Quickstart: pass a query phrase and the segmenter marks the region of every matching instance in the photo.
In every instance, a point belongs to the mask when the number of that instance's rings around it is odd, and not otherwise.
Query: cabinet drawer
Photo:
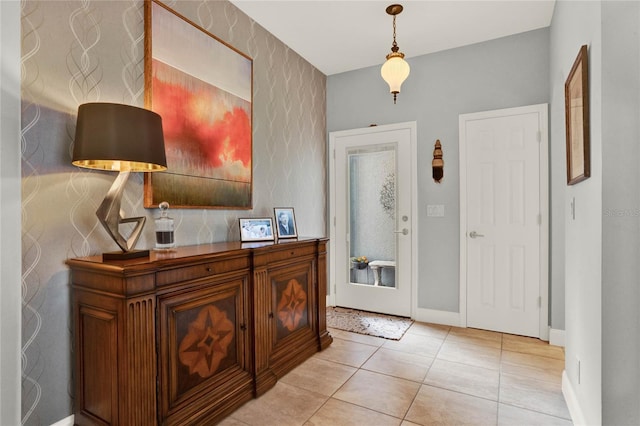
[[[299,259],[306,256],[313,256],[316,252],[316,245],[293,246],[293,245],[284,250],[271,251],[257,256],[256,263],[260,264],[267,263],[273,263],[295,259]]]
[[[242,257],[240,258],[205,262],[197,264],[160,271],[156,273],[156,282],[157,286],[163,286],[196,279],[223,274],[229,272],[236,272],[250,267],[249,257]]]

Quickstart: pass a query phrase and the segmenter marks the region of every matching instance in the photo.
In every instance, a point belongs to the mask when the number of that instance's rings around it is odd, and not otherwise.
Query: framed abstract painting
[[[145,91],[145,106],[162,116],[168,170],[160,174],[146,173],[144,181],[144,207],[157,207],[162,200],[177,208],[252,209],[252,87],[253,63],[252,59],[158,1],[145,1],[145,53],[144,57]]]

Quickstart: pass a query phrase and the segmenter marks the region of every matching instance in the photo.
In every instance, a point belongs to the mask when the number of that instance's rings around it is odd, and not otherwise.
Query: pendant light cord
[[[393,15],[393,40],[392,49],[390,49],[394,52],[397,52],[399,49],[396,42],[396,15]]]

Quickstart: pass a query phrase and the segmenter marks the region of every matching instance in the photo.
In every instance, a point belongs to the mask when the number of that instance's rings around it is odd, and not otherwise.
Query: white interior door
[[[332,271],[334,302],[338,306],[411,317],[412,286],[412,146],[415,142],[415,123],[398,124],[330,133],[331,163],[331,210],[334,222],[331,235]],[[361,257],[366,257],[366,262],[357,262]]]
[[[460,133],[466,178],[464,183],[466,199],[460,201],[466,222],[461,224],[461,248],[466,247],[466,326],[541,338],[541,324],[546,323],[546,294],[546,231],[547,213],[543,207],[546,194],[546,168],[541,161],[546,165],[546,134],[543,141],[543,131],[546,133],[546,105],[460,116]]]

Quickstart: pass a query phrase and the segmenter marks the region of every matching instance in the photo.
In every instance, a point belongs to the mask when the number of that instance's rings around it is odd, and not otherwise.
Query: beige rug
[[[414,321],[409,318],[399,317],[339,307],[327,307],[327,326],[332,328],[394,340],[400,340],[401,338]]]

